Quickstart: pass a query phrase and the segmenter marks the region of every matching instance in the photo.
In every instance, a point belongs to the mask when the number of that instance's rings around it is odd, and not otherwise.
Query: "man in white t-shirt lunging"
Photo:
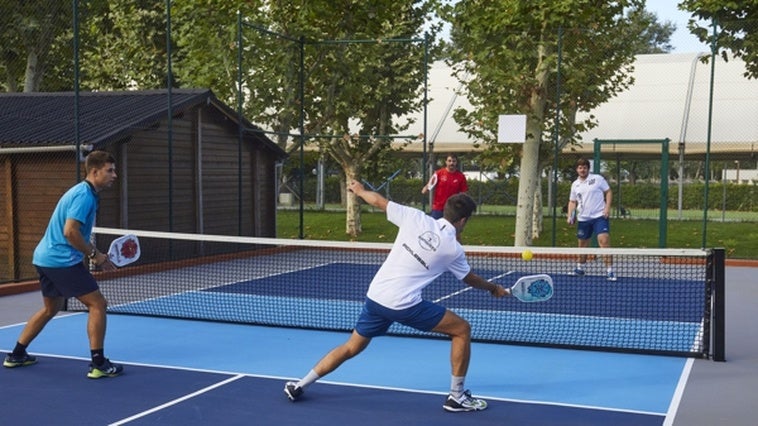
[[[589,247],[593,234],[597,236],[598,245],[602,248],[610,248],[610,229],[609,218],[612,198],[612,194],[609,184],[601,175],[589,173],[589,161],[581,157],[576,163],[577,179],[572,183],[567,211],[567,222],[573,225],[576,219],[577,229],[578,247],[583,248]],[[604,256],[608,281],[616,281],[616,276],[613,268],[611,256]],[[574,271],[575,275],[583,276],[585,272],[584,267],[587,259],[587,255],[580,255],[577,266]]]
[[[368,191],[359,182],[351,182],[348,189],[369,204],[386,212],[387,219],[399,227],[398,235],[389,254],[370,284],[365,302],[352,334],[346,342],[327,353],[302,380],[285,383],[284,393],[294,402],[302,395],[306,387],[338,368],[342,363],[362,352],[369,344],[372,338],[384,335],[392,324],[396,322],[424,331],[432,331],[448,335],[451,339],[451,365],[452,369],[451,390],[442,408],[451,412],[459,412],[483,410],[487,407],[486,401],[472,397],[469,391],[463,389],[470,358],[471,327],[468,322],[443,306],[421,298],[421,290],[447,270],[471,287],[488,291],[495,297],[511,296],[510,290],[488,281],[472,272],[458,238],[477,206],[467,194],[457,194],[450,197],[445,205],[443,218],[435,219],[418,210],[389,201],[376,192]]]

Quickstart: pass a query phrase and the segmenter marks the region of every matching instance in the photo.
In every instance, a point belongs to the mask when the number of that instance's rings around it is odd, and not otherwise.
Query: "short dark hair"
[[[454,223],[463,218],[469,218],[476,209],[476,204],[471,197],[464,193],[460,193],[449,197],[445,204],[443,214],[444,218],[451,223]]]
[[[575,167],[583,166],[590,167],[590,163],[588,159],[584,158],[579,158],[576,162]]]
[[[108,152],[100,150],[92,152],[88,154],[85,160],[85,169],[88,174],[92,170],[101,168],[107,164],[115,164],[115,159],[112,154]]]

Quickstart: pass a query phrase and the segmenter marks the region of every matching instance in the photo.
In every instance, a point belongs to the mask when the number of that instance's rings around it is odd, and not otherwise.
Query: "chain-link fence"
[[[81,159],[91,149],[106,149],[118,157],[119,184],[102,195],[98,226],[257,236],[275,236],[276,210],[302,200],[306,217],[309,209],[344,209],[346,165],[332,150],[340,139],[349,142],[339,149],[359,149],[368,142],[385,141],[355,157],[363,165],[362,180],[395,201],[423,206],[429,201],[419,192],[429,171],[442,165],[446,152],[457,153],[473,194],[488,214],[513,214],[516,206],[519,147],[490,147],[482,135],[465,136],[453,122],[456,108],[467,107],[457,79],[426,81],[426,66],[444,64],[444,52],[435,40],[427,45],[416,32],[375,28],[378,38],[367,32],[381,11],[353,14],[355,33],[337,40],[339,21],[297,27],[282,18],[288,11],[235,5],[230,2],[151,2],[130,0],[65,2],[0,0],[0,243],[0,283],[35,277],[30,258],[60,195],[85,176]],[[587,112],[562,110],[562,125],[589,119],[595,124],[575,128],[583,143],[570,145],[553,141],[553,122],[547,117],[544,129],[542,202],[561,214],[577,156],[600,158],[600,171],[608,177],[617,196],[616,215],[658,220],[665,205],[668,219],[712,220],[758,220],[755,189],[758,178],[755,150],[758,134],[756,117],[757,79],[747,79],[744,58],[712,59],[709,52],[639,55],[627,74],[634,78],[629,87]],[[575,95],[576,86],[608,84],[577,73],[577,59],[566,52],[554,66],[546,104]],[[565,53],[573,43],[585,45],[587,57],[603,57],[607,46],[584,31],[563,29],[560,34]],[[656,144],[632,145],[627,140],[663,140],[670,142],[667,163]],[[387,40],[410,40],[407,50],[388,46]],[[387,118],[399,115],[416,121],[405,127]],[[661,200],[661,181],[668,181],[668,194]],[[336,138],[336,129],[355,129]],[[595,140],[610,142],[597,149]],[[353,115],[335,113],[353,108]],[[350,37],[355,47],[344,47]]]

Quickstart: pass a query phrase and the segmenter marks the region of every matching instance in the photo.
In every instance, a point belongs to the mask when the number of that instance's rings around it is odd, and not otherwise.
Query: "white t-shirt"
[[[386,211],[388,220],[399,227],[398,235],[388,256],[371,282],[366,296],[385,307],[397,310],[411,307],[421,302],[421,291],[443,272],[450,271],[457,279],[463,279],[470,271],[463,248],[456,238],[455,228],[444,218],[436,220],[417,209],[389,202]]]
[[[603,212],[605,207],[605,192],[610,189],[609,185],[605,179],[600,175],[589,173],[585,180],[577,179],[572,183],[569,201],[577,201],[577,221],[588,221],[603,216]]]

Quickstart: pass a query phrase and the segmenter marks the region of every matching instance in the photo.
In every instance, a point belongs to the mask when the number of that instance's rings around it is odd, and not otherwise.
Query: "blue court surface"
[[[474,395],[489,400],[488,410],[472,413],[448,413],[441,409],[450,383],[449,342],[445,340],[389,336],[375,339],[366,351],[308,389],[302,399],[292,404],[282,392],[284,381],[304,375],[323,354],[348,338],[346,333],[110,314],[105,355],[125,365],[125,374],[119,378],[94,380],[85,378],[89,359],[85,313],[54,318],[29,349],[39,357],[39,363],[29,367],[0,370],[0,382],[4,391],[0,403],[3,424],[23,425],[78,425],[123,424],[146,425],[332,425],[336,424],[387,425],[504,425],[661,425],[676,412],[681,385],[693,361],[687,358],[571,350],[483,343],[474,343],[466,385]],[[24,324],[0,327],[0,351],[9,351]]]

